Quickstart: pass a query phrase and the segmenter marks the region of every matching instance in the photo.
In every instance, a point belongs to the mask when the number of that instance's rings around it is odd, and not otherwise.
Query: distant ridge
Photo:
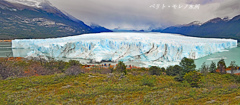
[[[202,24],[198,22],[193,22],[189,24],[183,25],[174,26],[168,27],[164,29],[160,30],[152,30],[152,32],[156,32],[171,33],[183,34],[183,35],[200,37],[215,38],[227,38],[238,39],[236,40],[240,41],[240,15],[233,17],[232,19],[224,18],[223,19],[218,17],[210,20]]]

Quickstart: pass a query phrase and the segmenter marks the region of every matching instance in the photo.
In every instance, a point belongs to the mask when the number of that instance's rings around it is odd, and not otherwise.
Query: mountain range
[[[124,30],[118,29],[110,30],[96,24],[93,24],[89,26],[82,21],[74,17],[67,13],[61,11],[55,7],[47,0],[0,0],[0,39],[7,39],[30,38],[49,38],[69,36],[89,33],[110,32],[114,31],[117,32],[144,32],[144,30]],[[236,39],[240,42],[240,14],[231,19],[225,18],[215,18],[208,21],[202,24],[197,21],[192,22],[188,24],[173,26],[165,28],[166,29],[159,28],[151,30],[152,32],[173,33],[180,34],[188,36],[214,38],[231,38]]]
[[[188,36],[200,37],[213,38],[227,38],[238,39],[236,40],[240,41],[240,15],[233,17],[232,19],[224,18],[223,19],[218,17],[210,20],[202,24],[200,22],[196,21],[184,25],[180,25],[168,27],[164,29],[155,29],[151,31],[153,32],[172,33],[180,34]]]
[[[87,25],[83,22],[66,13],[64,13],[55,7],[51,5],[51,3],[46,0],[0,0],[0,39],[6,39],[27,38],[47,38],[60,37],[90,33],[106,32],[110,32],[112,31],[98,25],[94,25],[90,26]]]

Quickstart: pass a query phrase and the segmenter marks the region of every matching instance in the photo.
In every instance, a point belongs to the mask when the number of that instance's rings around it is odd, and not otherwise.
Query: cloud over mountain
[[[239,14],[240,14],[239,0],[140,0],[142,1],[136,0],[87,0],[49,0],[55,6],[90,24],[91,23],[95,23],[106,27],[112,29],[116,28],[131,29],[147,29],[150,27],[166,27],[172,25],[188,23],[194,21],[206,22],[208,20],[217,17],[222,17],[229,16],[230,18]],[[197,5],[195,4],[200,4],[200,9],[195,9],[183,8],[191,5]],[[160,4],[158,9],[149,7],[154,4]],[[182,8],[173,8],[174,5],[182,5]],[[163,10],[162,8],[164,4],[166,6]]]

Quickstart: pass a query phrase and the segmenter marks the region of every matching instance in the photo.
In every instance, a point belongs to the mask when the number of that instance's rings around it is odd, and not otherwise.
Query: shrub
[[[61,79],[64,79],[66,76],[66,74],[62,73],[58,73],[60,74],[55,74],[53,78],[56,82],[57,81]]]
[[[144,85],[147,86],[153,87],[156,81],[156,78],[154,76],[148,77],[145,75],[141,81],[141,85],[144,86]]]
[[[240,83],[240,76],[237,76],[236,78],[236,82],[239,83]]]
[[[14,66],[14,63],[10,62],[4,62],[6,63],[1,63],[0,66],[0,74],[2,77],[2,79],[6,79],[6,78],[14,76],[15,77],[20,77],[24,75],[24,68],[20,66]]]
[[[162,72],[166,72],[166,70],[163,66],[161,69]]]
[[[159,67],[155,66],[151,66],[149,69],[150,76],[151,75],[161,75],[161,69]]]
[[[78,62],[80,61],[74,60],[69,60],[69,65],[72,66],[79,66],[82,65]]]
[[[81,73],[83,73],[85,72],[81,70],[79,66],[71,66],[70,68],[66,69],[65,74],[67,75],[71,75],[69,76],[74,75],[75,75],[75,76]]]
[[[193,87],[199,87],[199,85],[202,75],[196,71],[192,71],[190,72],[185,74],[183,78],[185,79],[183,80],[185,80]]]
[[[123,73],[126,75],[127,73],[126,67],[124,63],[121,61],[119,61],[116,67],[116,71]]]
[[[52,69],[48,68],[44,68],[42,65],[38,64],[34,64],[36,63],[32,64],[26,68],[28,69],[24,71],[24,75],[27,76],[31,76],[46,75],[51,75],[55,73],[60,73],[61,71],[56,68],[53,67]]]
[[[2,77],[0,73],[0,80],[2,80]]]
[[[179,81],[183,81],[184,80],[183,76],[184,78],[184,74],[183,73],[179,73],[174,79],[174,80]]]
[[[176,76],[177,75],[183,70],[182,67],[181,67],[177,65],[173,66],[169,66],[166,71],[166,74],[170,76]]]
[[[65,70],[68,63],[60,60],[60,61],[55,62],[58,63],[56,65],[57,69],[63,72],[65,71],[63,70]]]

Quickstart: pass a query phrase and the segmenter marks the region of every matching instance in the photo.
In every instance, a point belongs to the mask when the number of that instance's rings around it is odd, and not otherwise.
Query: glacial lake
[[[236,61],[236,63],[239,67],[240,65],[240,46],[239,46],[236,48],[230,49],[226,51],[217,53],[215,53],[211,55],[201,58],[195,60],[195,64],[197,65],[197,69],[198,67],[199,69],[204,62],[209,65],[210,65],[212,61],[216,63],[221,59],[225,59],[226,65],[229,66],[231,61]],[[26,54],[32,50],[26,49],[12,49],[11,47],[11,43],[9,42],[0,42],[0,57],[24,57],[28,55]],[[63,58],[62,60],[64,60]]]

